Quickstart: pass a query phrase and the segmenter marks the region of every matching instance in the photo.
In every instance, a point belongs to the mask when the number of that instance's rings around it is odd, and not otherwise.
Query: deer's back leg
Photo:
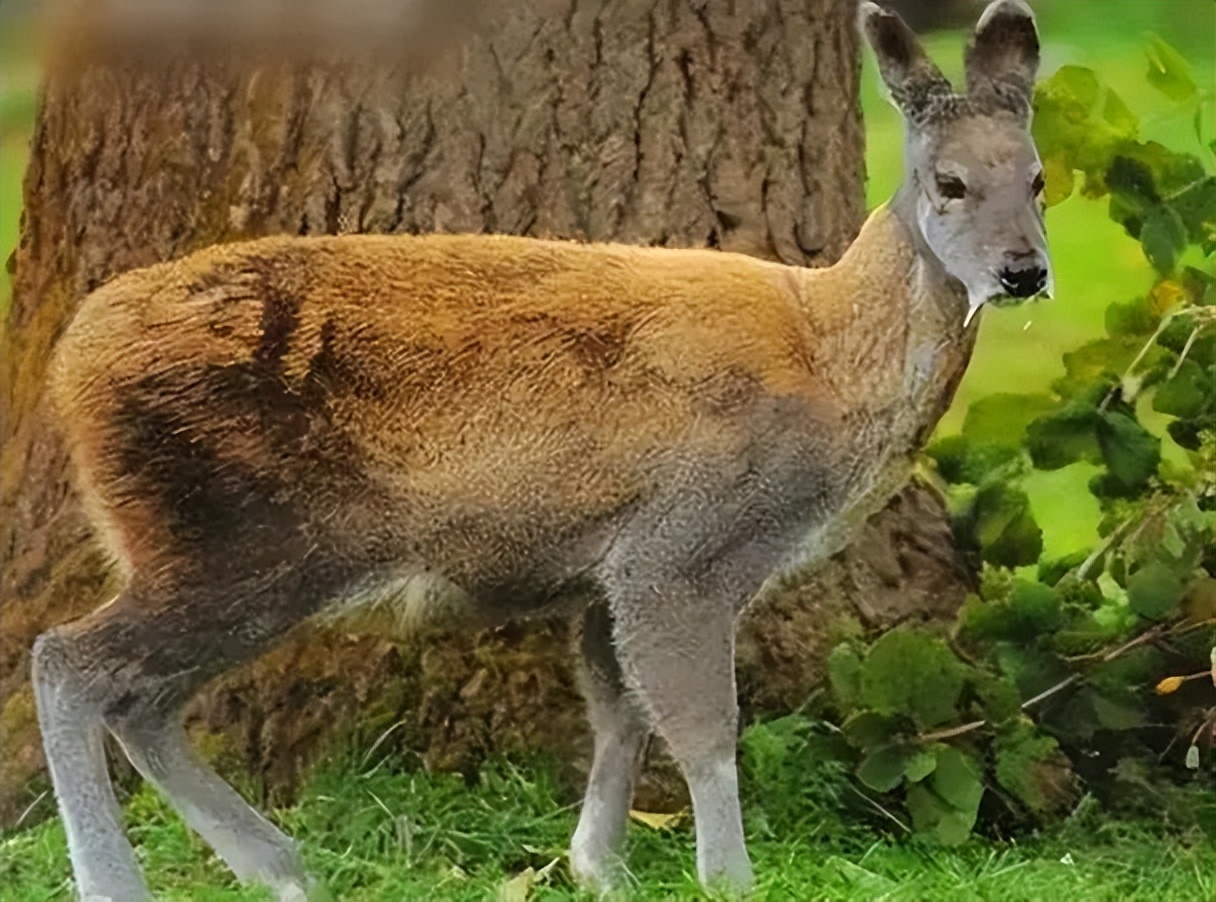
[[[623,674],[613,647],[611,614],[605,601],[596,601],[588,609],[584,617],[580,646],[580,680],[594,737],[593,762],[579,819],[570,847],[571,867],[583,886],[603,891],[617,883],[624,870],[619,854],[624,837],[640,758],[650,730],[644,714],[625,686]]]
[[[151,898],[134,859],[133,850],[123,834],[121,813],[109,778],[103,745],[103,723],[100,707],[89,686],[91,676],[81,666],[71,647],[58,630],[41,634],[33,649],[32,680],[45,753],[68,842],[69,855],[81,899],[129,899],[137,902]]]
[[[135,576],[127,590],[112,603],[78,621],[42,634],[34,649],[34,682],[47,757],[69,842],[69,852],[83,898],[144,899],[148,894],[123,833],[101,747],[101,729],[111,730],[142,775],[159,788],[192,828],[206,840],[241,879],[268,883],[285,899],[305,899],[308,883],[292,841],[262,817],[193,753],[180,726],[181,708],[205,682],[266,650],[313,610],[334,587],[333,573],[305,564],[275,568],[244,579],[224,575],[221,563],[212,568],[192,568],[193,578],[159,579],[153,588]]]

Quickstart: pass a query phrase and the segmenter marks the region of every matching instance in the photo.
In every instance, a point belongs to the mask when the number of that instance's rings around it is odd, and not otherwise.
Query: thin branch
[[[1102,654],[1085,656],[1073,660],[1100,658],[1104,664],[1141,645],[1160,637],[1164,627],[1155,626],[1118,647]],[[922,742],[939,741],[971,733],[989,724],[987,719],[970,722],[959,726],[917,735],[917,739]],[[1020,710],[1024,711],[1071,686],[1080,680],[1082,674],[1074,673],[1021,704]]]
[[[1075,656],[1065,659],[1071,662],[1078,662],[1092,660],[1099,660],[1104,663],[1108,662],[1139,645],[1160,637],[1164,631],[1163,626],[1155,626],[1115,649],[1107,651]]]
[[[1104,398],[1098,408],[1099,413],[1104,412],[1122,385],[1124,379],[1128,378],[1147,354],[1173,318],[1173,314],[1167,314],[1160,321],[1153,334],[1144,344],[1128,366],[1120,380],[1119,384],[1113,386]]]
[[[1105,537],[1077,569],[1076,575],[1079,580],[1084,580],[1090,570],[1096,563],[1121,537],[1130,525],[1131,521],[1123,521]]]
[[[1190,334],[1179,356],[1178,360],[1172,368],[1167,378],[1171,379],[1176,376],[1196,341],[1202,329],[1202,325],[1195,327]]]
[[[959,726],[918,735],[918,739],[924,742],[931,742],[943,740],[966,734],[985,726],[988,722],[987,720],[978,720]]]

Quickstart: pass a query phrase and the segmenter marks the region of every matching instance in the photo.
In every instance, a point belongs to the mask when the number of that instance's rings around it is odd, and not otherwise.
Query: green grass
[[[1092,812],[1016,843],[974,839],[952,851],[883,832],[860,817],[841,819],[853,789],[838,768],[808,760],[798,776],[759,781],[747,778],[749,759],[744,755],[745,819],[758,882],[754,900],[1017,900],[1139,900],[1200,902],[1216,894],[1216,857],[1200,838],[1169,835],[1154,825],[1103,821]],[[529,868],[541,875],[528,897],[544,901],[588,898],[573,885],[563,853],[577,816],[570,793],[559,788],[551,767],[498,761],[484,768],[474,786],[455,776],[391,770],[385,765],[360,774],[356,767],[337,765],[317,776],[298,807],[277,812],[276,819],[302,842],[310,869],[336,898],[344,900],[490,899],[510,894],[503,886],[513,879],[518,890]],[[152,791],[144,788],[127,804],[139,856],[158,898],[181,900],[259,900],[269,898],[263,889],[241,887]],[[62,828],[54,820],[0,842],[0,902],[38,902],[69,897],[71,888]],[[692,829],[686,821],[667,831],[632,824],[627,852],[635,899],[704,899],[694,877]]]

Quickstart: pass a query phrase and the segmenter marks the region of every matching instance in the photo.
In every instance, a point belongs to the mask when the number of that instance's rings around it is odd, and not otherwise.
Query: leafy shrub
[[[1216,183],[1208,144],[1203,157],[1139,139],[1138,117],[1091,70],[1065,65],[1037,91],[1034,131],[1045,169],[1047,202],[1056,204],[1075,193],[1108,200],[1110,216],[1139,244],[1157,279],[1149,293],[1107,310],[1105,336],[1064,355],[1065,373],[1046,395],[991,395],[970,406],[960,435],[943,438],[927,450],[951,496],[956,537],[984,566],[981,589],[965,605],[948,637],[900,628],[867,645],[855,639],[837,646],[829,661],[830,684],[858,779],[872,794],[898,795],[917,830],[950,845],[964,840],[987,811],[994,820],[1034,821],[1070,808],[1082,788],[1099,797],[1133,799],[1170,773],[1182,778],[1212,756],[1216,669],[1212,624],[1216,623],[1216,281],[1210,269],[1216,246]],[[1101,468],[1088,485],[1102,509],[1099,546],[1061,560],[1044,560],[1042,535],[1021,482],[1033,469],[1056,469],[1083,461]],[[1172,103],[1194,113],[1198,147],[1213,98],[1200,95],[1181,56],[1154,36],[1148,46],[1150,82]],[[1216,822],[1216,804],[1195,816]]]

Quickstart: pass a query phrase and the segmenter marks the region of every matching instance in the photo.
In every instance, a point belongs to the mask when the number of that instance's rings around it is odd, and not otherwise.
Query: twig
[[[989,722],[986,720],[978,720],[959,726],[919,735],[918,738],[922,741],[927,742],[938,741],[951,738],[971,732],[984,726]]]
[[[1161,636],[1164,631],[1163,626],[1155,626],[1115,649],[1104,652],[1099,652],[1067,658],[1069,662],[1077,662],[1091,660],[1100,660],[1104,663],[1108,662],[1139,645]]]
[[[1187,357],[1198,337],[1203,326],[1201,325],[1194,328],[1186,341],[1177,361],[1171,370],[1167,378],[1171,379],[1176,376]]]
[[[1128,366],[1120,380],[1119,384],[1111,388],[1098,407],[1098,413],[1104,412],[1122,385],[1123,380],[1130,376],[1135,369],[1147,354],[1173,318],[1173,314],[1166,314],[1159,323],[1152,336],[1148,339]]]
[[[1100,657],[1103,663],[1111,661],[1132,649],[1159,637],[1163,631],[1163,627],[1155,626],[1120,646],[1102,654],[1084,656],[1084,660]],[[983,719],[954,727],[917,735],[917,739],[922,742],[931,742],[952,738],[973,732],[989,724],[989,720]],[[1025,701],[1020,706],[1020,710],[1024,711],[1076,683],[1081,677],[1081,673],[1074,673],[1044,691]]]
[[[1213,708],[1206,714],[1204,719],[1194,733],[1191,739],[1190,745],[1196,745],[1205,728],[1213,727],[1213,738],[1216,739],[1216,708]]]
[[[1173,635],[1180,635],[1203,627],[1216,625],[1216,617],[1213,617],[1187,624],[1180,624],[1169,631]]]
[[[889,811],[868,795],[850,784],[848,788],[861,797],[866,802],[882,814],[891,820],[896,824],[904,831],[910,833],[912,829],[898,817]]]
[[[1130,525],[1131,520],[1119,523],[1088,556],[1077,569],[1076,575],[1079,580],[1084,580],[1090,570],[1096,563],[1121,537]]]
[[[39,804],[48,794],[51,790],[44,790],[28,805],[15,822],[14,828],[19,828],[26,818]]]

